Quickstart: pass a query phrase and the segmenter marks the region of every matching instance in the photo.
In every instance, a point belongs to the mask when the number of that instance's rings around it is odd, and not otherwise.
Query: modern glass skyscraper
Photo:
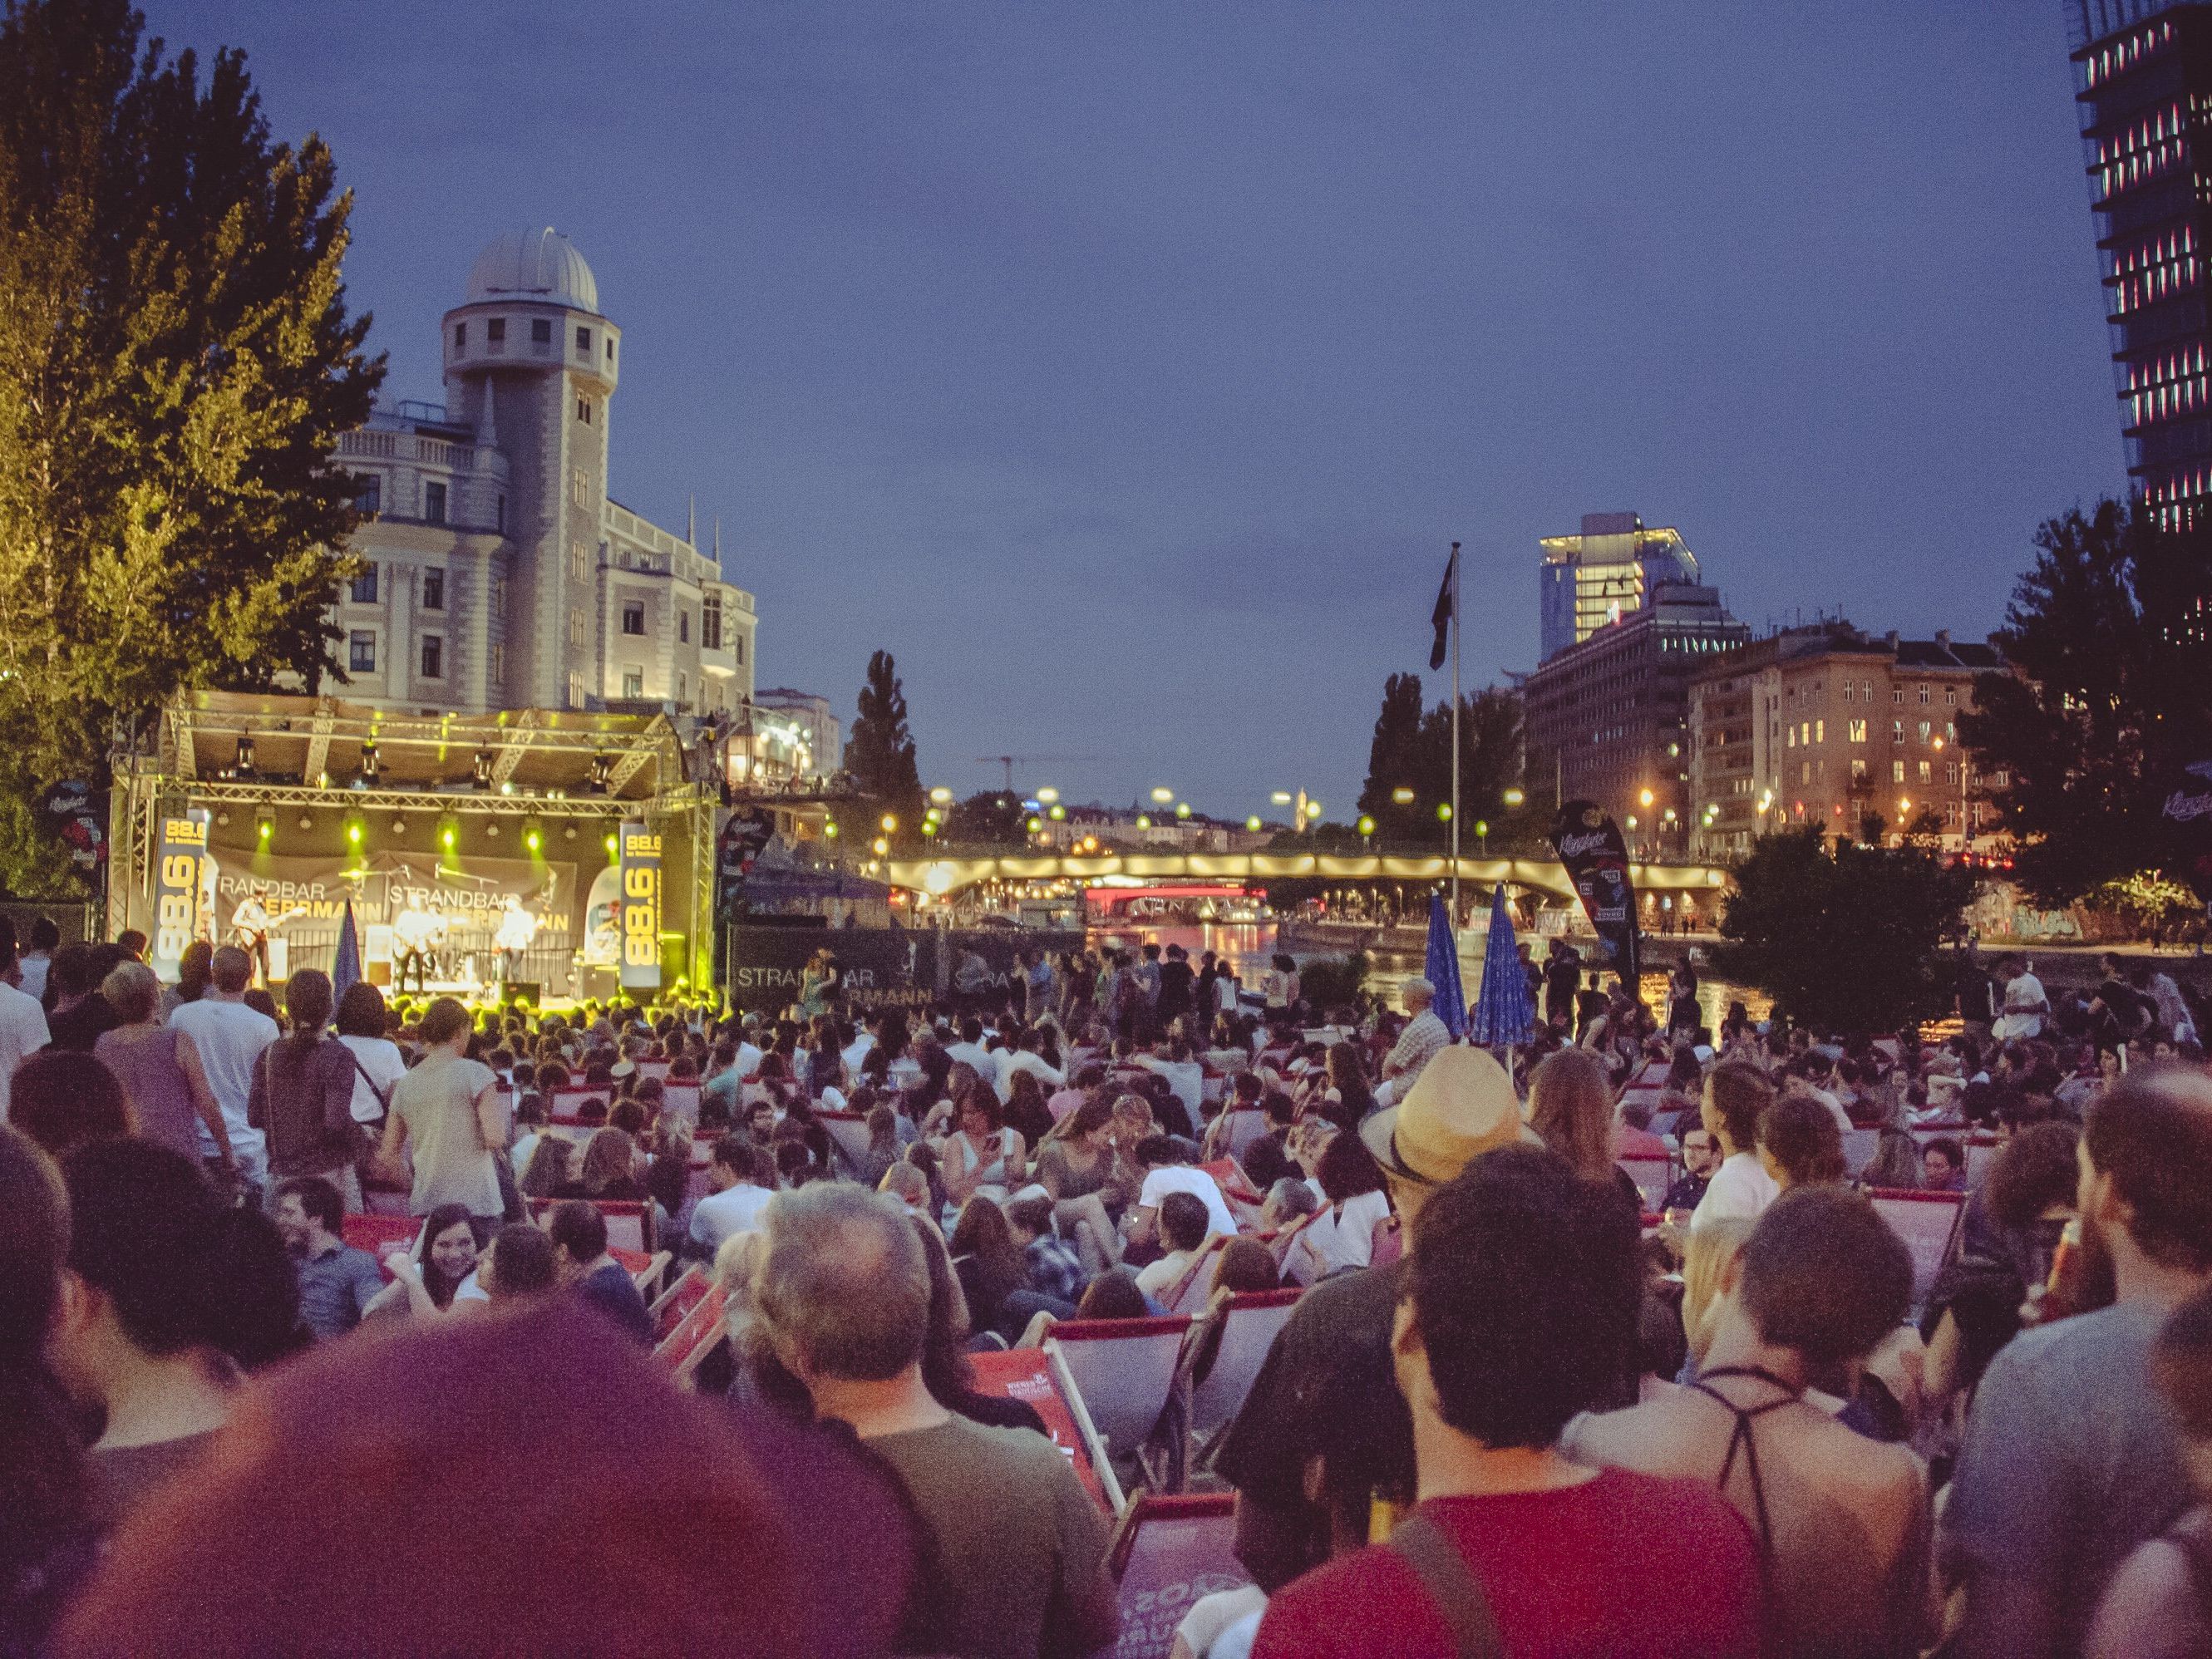
[[[1654,590],[1663,584],[1695,586],[1700,580],[1698,562],[1674,528],[1647,528],[1634,512],[1583,515],[1581,535],[1540,538],[1540,659],[1547,660],[1611,623],[1619,622],[1650,605]]]
[[[2212,5],[2195,0],[2066,0],[2081,129],[2096,222],[2129,470],[2133,486],[2169,528],[2212,523],[2212,395],[2207,395],[2212,344],[2204,283],[2208,229],[2212,229]]]

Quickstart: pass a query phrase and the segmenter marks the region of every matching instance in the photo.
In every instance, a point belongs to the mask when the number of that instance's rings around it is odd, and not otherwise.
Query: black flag
[[[1432,621],[1435,631],[1429,665],[1433,672],[1443,667],[1446,658],[1449,629],[1455,616],[1455,594],[1459,544],[1453,543],[1451,555],[1432,614]]]
[[[1614,969],[1634,992],[1641,969],[1636,895],[1626,844],[1614,822],[1591,801],[1577,799],[1564,803],[1550,834],[1551,841]]]

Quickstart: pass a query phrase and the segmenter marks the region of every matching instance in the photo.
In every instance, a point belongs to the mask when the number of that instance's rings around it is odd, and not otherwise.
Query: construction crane
[[[1013,793],[1013,772],[1016,765],[1066,764],[1091,763],[1097,757],[1060,755],[1000,755],[976,758],[975,764],[999,765],[1004,769],[1004,790],[1010,795]]]

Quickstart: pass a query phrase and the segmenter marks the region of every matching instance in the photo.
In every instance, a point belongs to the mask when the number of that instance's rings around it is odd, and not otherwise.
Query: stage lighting
[[[573,840],[577,837],[578,832],[576,825],[572,822],[564,826],[563,835],[565,839]]]
[[[250,778],[253,775],[255,765],[255,746],[252,738],[241,735],[237,740],[234,764],[236,774],[241,778]]]
[[[472,765],[472,783],[477,789],[488,791],[491,786],[495,756],[490,750],[479,750],[475,755]]]
[[[256,817],[257,839],[264,846],[272,839],[276,825],[274,807],[264,806],[258,811]]]
[[[351,845],[357,848],[361,846],[364,839],[365,829],[363,823],[358,817],[347,821],[345,830],[347,839]]]
[[[499,834],[499,824],[495,819],[486,823],[485,833],[488,839],[496,839]]]
[[[534,854],[541,850],[543,844],[543,832],[538,825],[532,823],[526,827],[524,833],[524,842],[527,849]]]
[[[360,768],[360,779],[364,785],[373,787],[378,781],[380,774],[380,759],[377,744],[373,742],[366,742],[362,745]]]
[[[311,814],[302,812],[299,821],[299,828],[304,831],[312,830],[313,826],[313,819]]]
[[[612,757],[603,751],[594,754],[589,769],[587,785],[588,793],[603,796],[609,793],[613,767]]]
[[[391,827],[392,834],[396,836],[404,836],[406,831],[406,823],[403,817],[396,817],[392,820]]]
[[[605,844],[607,854],[611,860],[617,855],[618,849],[617,836],[611,832],[605,837]]]
[[[456,845],[458,837],[457,827],[449,823],[441,830],[440,838],[441,845],[448,851],[453,850]]]

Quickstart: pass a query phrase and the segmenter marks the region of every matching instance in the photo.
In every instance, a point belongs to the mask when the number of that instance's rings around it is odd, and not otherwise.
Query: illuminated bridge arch
[[[1200,879],[1254,883],[1287,878],[1427,884],[1449,880],[1454,868],[1449,858],[1312,854],[1143,853],[1082,855],[1016,854],[968,857],[893,859],[884,867],[891,884],[940,898],[991,880],[1060,880],[1080,883],[1113,877],[1163,880]],[[1571,900],[1575,891],[1563,867],[1555,861],[1523,859],[1459,859],[1456,871],[1462,884],[1486,886],[1500,882]],[[1690,864],[1636,865],[1631,866],[1639,892],[1721,892],[1728,880],[1720,866]]]

